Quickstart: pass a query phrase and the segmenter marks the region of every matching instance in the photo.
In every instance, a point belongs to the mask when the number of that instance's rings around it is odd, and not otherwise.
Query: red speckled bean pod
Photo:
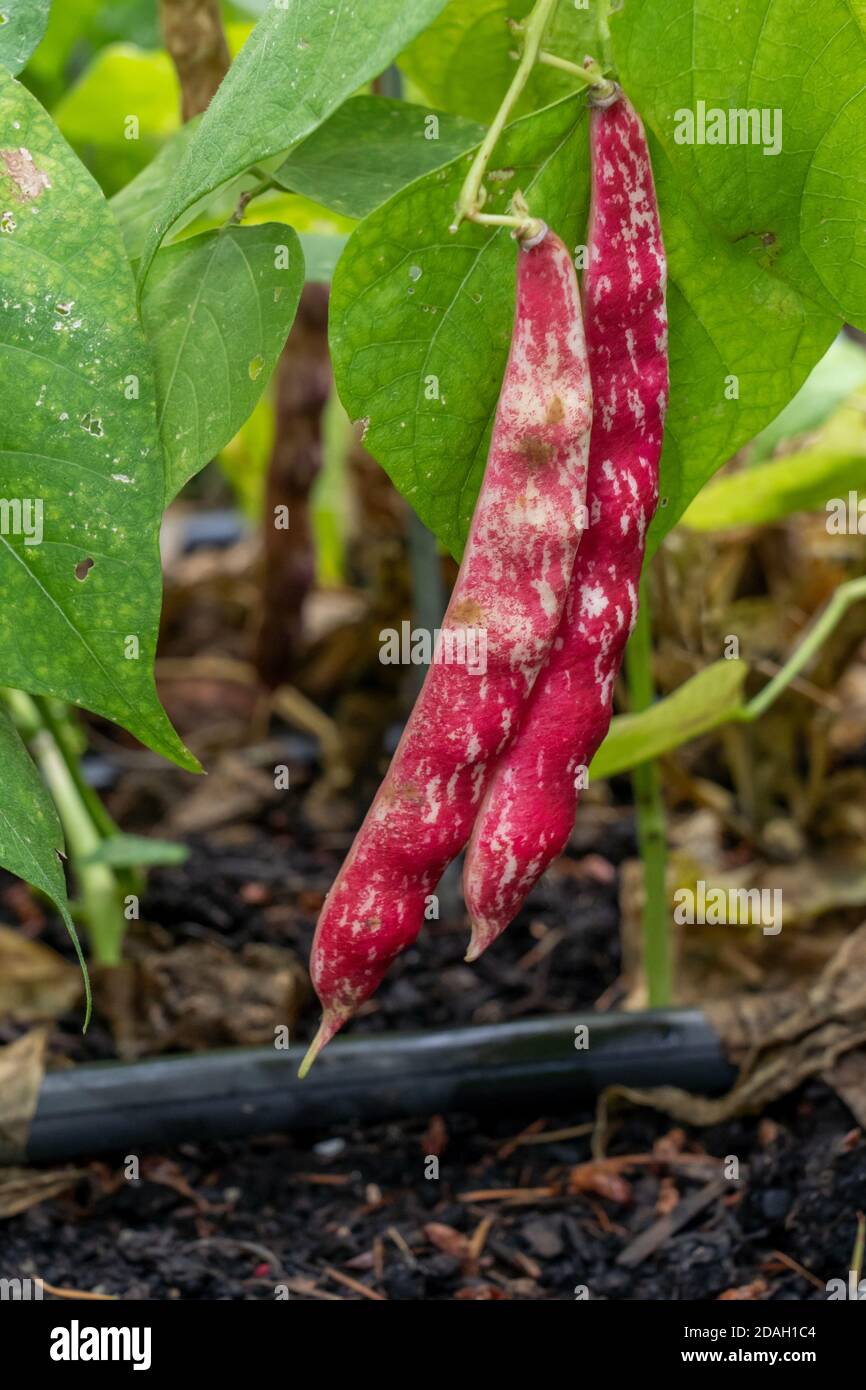
[[[323,907],[312,948],[311,973],[324,1015],[300,1074],[358,1006],[374,992],[396,955],[415,940],[423,921],[426,904],[445,868],[465,846],[494,762],[512,738],[533,685],[556,636],[584,522],[587,461],[592,412],[591,391],[577,278],[569,251],[553,233],[544,229],[518,252],[516,322],[495,421],[487,465],[462,564],[443,623],[439,655],[448,639],[474,629],[486,643],[486,672],[434,660],[383,783]]]
[[[614,686],[636,616],[646,534],[658,502],[658,469],[668,395],[666,264],[648,149],[642,123],[625,96],[620,93],[611,105],[593,109],[591,116],[592,194],[589,235],[589,259],[583,286],[585,322],[595,405],[587,491],[589,526],[577,557],[561,628],[547,665],[537,679],[518,737],[501,759],[490,782],[471,839],[464,872],[464,893],[473,928],[467,959],[476,959],[510,922],[545,869],[563,851],[573,827],[581,777],[610,727]]]

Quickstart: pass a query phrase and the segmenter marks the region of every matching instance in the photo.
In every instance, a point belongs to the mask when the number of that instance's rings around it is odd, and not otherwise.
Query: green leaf
[[[424,174],[440,168],[484,139],[484,129],[476,123],[397,100],[361,95],[347,101],[290,155],[273,176],[278,185],[352,218],[362,218],[388,200],[395,192]]]
[[[512,327],[514,244],[507,234],[465,225],[454,238],[446,230],[468,164],[465,157],[417,181],[360,224],[349,241],[334,279],[330,319],[331,344],[338,390],[352,418],[368,421],[366,444],[430,528],[456,556],[461,553],[478,490]],[[661,475],[662,503],[650,535],[656,546],[714,470],[782,409],[836,334],[838,323],[776,278],[757,269],[746,249],[713,232],[659,150],[655,164],[669,264],[671,397]],[[518,186],[527,194],[533,213],[546,219],[570,246],[582,244],[586,234],[589,175],[584,97],[577,95],[512,124],[497,149],[497,164],[511,176],[491,184],[490,211],[502,211]],[[728,375],[738,378],[740,399],[726,399]],[[430,399],[432,378],[438,382],[439,399]]]
[[[696,531],[715,531],[776,521],[797,511],[824,510],[832,499],[841,498],[847,503],[847,491],[861,488],[866,467],[866,387],[864,391],[850,400],[829,422],[809,447],[748,469],[728,474],[716,480],[699,494],[684,515],[682,524]]]
[[[161,574],[158,536],[164,489],[150,356],[135,313],[134,286],[115,223],[101,194],[38,103],[15,79],[0,73],[0,129],[14,132],[14,148],[0,150],[0,360],[0,494],[8,504],[0,537],[0,683],[35,693],[50,694],[85,707],[120,724],[157,751],[190,768],[198,767],[171,727],[155,692],[153,666],[161,603]]]
[[[640,714],[618,716],[612,721],[609,733],[590,767],[590,779],[611,777],[664,754],[711,731],[722,724],[737,717],[743,708],[743,693],[748,666],[740,660],[720,660],[696,674],[670,695]]]
[[[201,118],[196,117],[180,129],[162,148],[153,161],[110,200],[110,206],[119,224],[129,260],[134,262],[140,259],[148,233],[172,177],[182,162]],[[344,220],[331,217],[322,210],[313,218],[314,207],[304,199],[280,193],[267,195],[252,202],[245,212],[243,226],[258,225],[266,221],[284,221],[299,229],[306,225],[321,226],[327,216],[327,225],[342,226]],[[303,251],[307,281],[329,282],[349,237],[335,232],[300,230],[300,240]],[[207,218],[202,218],[194,211],[186,215],[202,230],[214,229],[225,222],[233,209],[243,186],[250,186],[256,181],[247,177],[222,190],[207,208]],[[187,219],[181,218],[173,229],[172,237],[176,237],[185,227]]]
[[[866,381],[866,353],[861,345],[841,332],[815,367],[801,388],[785,408],[749,445],[749,463],[753,464],[770,455],[780,443],[808,432],[822,425],[847,396]]]
[[[145,287],[141,313],[154,358],[160,431],[163,444],[168,500],[234,436],[252,412],[273,371],[294,319],[304,279],[303,259],[298,238],[291,228],[276,223],[249,227],[234,225],[183,240],[159,252]]]
[[[141,279],[145,279],[157,247],[180,216],[193,204],[251,166],[287,151],[316,129],[352,93],[387,66],[395,55],[442,10],[444,0],[414,0],[410,7],[402,0],[350,0],[349,4],[325,0],[308,0],[303,4],[275,5],[257,24],[205,114],[183,164],[172,183],[162,211],[148,239],[142,261]]]
[[[866,184],[862,156],[862,132],[866,118],[866,9],[861,0],[825,0],[811,7],[798,0],[755,0],[736,6],[711,6],[700,0],[629,0],[612,24],[615,51],[623,84],[664,147],[678,182],[687,187],[719,235],[746,252],[756,270],[766,269],[835,316],[866,328]],[[767,141],[717,144],[676,142],[689,134],[683,112],[697,112],[698,101],[725,113],[728,134],[731,109],[765,113]],[[773,122],[776,111],[781,114],[780,147],[774,155]]]
[[[128,259],[133,262],[140,259],[149,230],[170,182],[183,160],[200,121],[198,116],[177,130],[161,148],[154,158],[128,183],[111,197],[109,204],[121,230]]]
[[[514,54],[516,42],[506,23],[509,18],[522,20],[529,14],[536,0],[450,0],[442,13],[402,54],[398,64],[414,84],[433,104],[489,124],[515,72]],[[597,35],[597,12],[594,0],[587,8],[579,9],[569,0],[565,0],[558,7],[544,43],[546,49],[579,63],[587,50],[600,57]],[[521,99],[517,113],[523,113],[551,103],[574,90],[574,82],[559,71],[537,65]]]
[[[48,21],[51,0],[3,0],[0,9],[0,64],[14,75],[23,68],[43,37]]]
[[[651,526],[648,548],[651,555],[713,473],[782,409],[798,390],[837,334],[840,322],[752,259],[743,242],[732,242],[706,218],[660,148],[650,140],[669,268],[668,297],[671,389],[660,475],[661,505]],[[728,399],[729,383],[736,381],[737,398]]]
[[[0,866],[34,886],[54,904],[61,916],[74,944],[84,978],[86,995],[86,1028],[90,1013],[90,994],[88,974],[75,928],[69,910],[65,879],[60,857],[64,851],[64,838],[55,806],[5,707],[0,703],[0,765],[3,769],[3,788],[0,800]]]
[[[513,318],[515,243],[507,233],[464,224],[455,236],[447,229],[470,156],[465,157],[415,183],[361,223],[350,239],[334,277],[330,311],[331,350],[339,394],[351,417],[366,421],[365,443],[424,521],[456,555],[460,553],[468,529],[486,459],[491,424],[509,346]],[[492,184],[488,210],[502,212],[518,186],[528,194],[533,212],[548,219],[568,244],[575,244],[585,225],[588,198],[585,102],[574,97],[509,126],[500,145],[500,163],[510,176]],[[431,378],[438,382],[438,399],[432,397]]]
[[[190,855],[187,845],[136,835],[118,834],[101,842],[100,846],[82,860],[83,864],[103,864],[115,869],[146,868],[161,866],[174,866],[184,864]]]

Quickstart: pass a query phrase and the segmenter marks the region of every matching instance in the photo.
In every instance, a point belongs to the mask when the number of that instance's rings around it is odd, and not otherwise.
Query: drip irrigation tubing
[[[442,1030],[416,1035],[362,1036],[334,1041],[302,1082],[295,1075],[305,1048],[238,1048],[130,1062],[89,1063],[44,1075],[28,1138],[27,1158],[31,1161],[66,1159],[95,1152],[130,1151],[193,1140],[206,1141],[273,1132],[316,1130],[342,1123],[362,1123],[456,1111],[475,1112],[565,1107],[614,1083],[636,1086],[670,1085],[714,1095],[731,1087],[736,1075],[714,1030],[699,1010],[668,1010],[628,1014],[559,1015],[513,1023]]]

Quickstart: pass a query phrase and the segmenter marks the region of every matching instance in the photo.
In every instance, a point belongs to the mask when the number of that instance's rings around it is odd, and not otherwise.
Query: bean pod
[[[323,1021],[301,1069],[303,1075],[321,1048],[375,990],[395,957],[415,940],[441,874],[466,844],[493,765],[514,735],[535,680],[557,633],[585,517],[585,489],[592,406],[579,292],[573,261],[560,239],[545,228],[519,251],[515,323],[485,472],[463,560],[444,620],[433,662],[385,778],[321,911],[312,951],[311,976],[323,1008]],[[484,651],[484,661],[448,661],[448,654]]]
[[[647,531],[658,502],[658,472],[668,394],[666,263],[648,149],[642,122],[618,88],[612,103],[591,110],[592,197],[583,301],[595,410],[590,449],[587,495],[589,526],[578,554],[561,626],[548,663],[535,684],[518,738],[502,757],[487,790],[472,836],[464,870],[464,893],[473,929],[467,959],[476,959],[516,915],[529,891],[568,842],[585,773],[610,724],[614,686],[637,614],[639,584]]]

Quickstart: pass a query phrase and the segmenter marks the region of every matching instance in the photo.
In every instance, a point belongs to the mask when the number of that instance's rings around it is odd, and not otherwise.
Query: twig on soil
[[[506,1188],[472,1191],[458,1194],[458,1200],[465,1203],[469,1203],[489,1201],[508,1201],[516,1205],[521,1205],[549,1198],[553,1198],[563,1195],[560,1187],[556,1186],[531,1188]]]
[[[510,1142],[512,1149],[525,1145],[538,1145],[561,1142],[590,1135],[594,1127],[593,1121],[559,1130],[532,1132],[532,1127]]]
[[[73,1289],[56,1287],[38,1276],[34,1276],[34,1282],[43,1290],[57,1297],[70,1299],[90,1301],[118,1301],[118,1295],[84,1291]]]
[[[613,1222],[599,1201],[587,1196],[587,1200],[597,1223],[603,1234],[624,1236],[628,1233],[623,1227]]]
[[[516,1149],[524,1142],[530,1142],[531,1136],[537,1135],[544,1125],[544,1119],[540,1118],[529,1125],[517,1135],[504,1142],[497,1151],[497,1158],[503,1160],[510,1158]]]
[[[618,1255],[616,1262],[618,1266],[633,1269],[658,1250],[669,1238],[681,1230],[695,1216],[724,1193],[730,1181],[722,1175],[714,1178],[702,1188],[680,1201],[674,1211],[658,1220],[645,1230]]]
[[[353,1181],[353,1174],[325,1174],[301,1172],[296,1172],[291,1175],[293,1181],[306,1182],[315,1185],[343,1186]]]
[[[822,1291],[826,1291],[826,1284],[793,1258],[778,1250],[773,1250],[767,1260],[762,1267],[764,1271],[769,1273],[778,1272],[773,1270],[773,1261],[776,1261],[800,1275]]]
[[[498,1239],[489,1239],[488,1248],[498,1260],[509,1265],[514,1269],[534,1280],[540,1280],[543,1272],[541,1266],[533,1259],[521,1251],[513,1249],[504,1242]]]
[[[410,1265],[417,1267],[418,1263],[417,1259],[406,1241],[400,1232],[393,1226],[389,1226],[385,1233],[392,1241]]]
[[[326,1301],[346,1301],[342,1296],[319,1289],[313,1280],[293,1277],[282,1281],[291,1292]]]
[[[495,1221],[495,1216],[487,1216],[480,1221],[469,1242],[467,1252],[467,1258],[472,1264],[477,1264],[485,1245],[490,1231]]]
[[[545,958],[558,946],[565,936],[565,932],[561,927],[546,931],[542,939],[538,942],[517,961],[517,969],[527,970],[532,968]]]
[[[373,1290],[359,1281],[330,1266],[325,1266],[322,1273],[372,1301],[387,1301],[386,1295]]]
[[[193,1250],[199,1250],[211,1248],[235,1249],[248,1252],[267,1262],[274,1275],[274,1282],[281,1283],[285,1281],[282,1275],[282,1263],[275,1253],[267,1247],[256,1242],[228,1237],[209,1237],[192,1242],[188,1249]]]

